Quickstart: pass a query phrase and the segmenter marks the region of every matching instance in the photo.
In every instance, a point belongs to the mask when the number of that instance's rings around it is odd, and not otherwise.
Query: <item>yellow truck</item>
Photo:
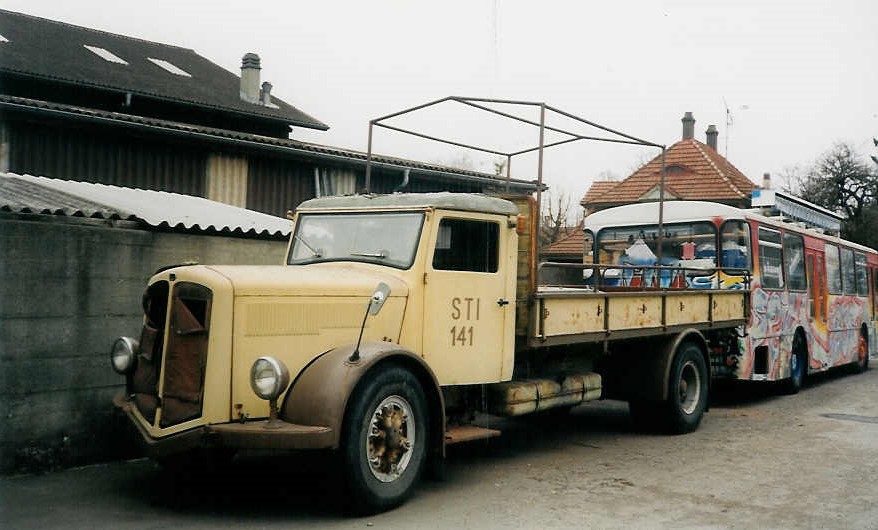
[[[387,509],[405,500],[427,466],[442,461],[447,445],[500,434],[473,421],[483,414],[514,416],[572,407],[584,401],[607,397],[628,400],[635,419],[677,434],[696,429],[707,406],[712,357],[737,347],[735,328],[746,321],[747,290],[605,287],[585,280],[574,286],[540,285],[536,246],[536,206],[533,197],[493,197],[475,194],[430,193],[330,197],[308,200],[297,208],[285,263],[277,266],[182,266],[160,271],[149,280],[143,300],[144,320],[140,338],[118,338],[110,356],[115,369],[126,376],[126,389],[114,401],[139,431],[151,455],[161,459],[203,451],[231,451],[241,449],[335,450],[342,463],[344,482],[356,507],[368,511]],[[607,273],[597,265],[580,265],[595,278]]]

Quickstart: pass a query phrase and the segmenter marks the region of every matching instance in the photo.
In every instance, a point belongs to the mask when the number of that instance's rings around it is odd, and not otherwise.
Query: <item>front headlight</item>
[[[289,371],[283,363],[272,357],[263,356],[257,359],[254,363],[251,369],[251,387],[258,397],[267,400],[273,400],[278,398],[287,387],[289,383]]]
[[[120,374],[125,375],[133,372],[136,365],[136,358],[139,347],[139,343],[135,339],[128,337],[120,337],[114,343],[111,352],[111,362],[114,370]]]

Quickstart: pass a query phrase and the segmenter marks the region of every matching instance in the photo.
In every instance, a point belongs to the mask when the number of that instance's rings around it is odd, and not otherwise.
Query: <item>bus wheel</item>
[[[341,445],[344,465],[343,470],[350,496],[347,500],[354,511],[360,513],[373,513],[394,507],[410,496],[424,466],[428,441],[428,430],[426,398],[417,378],[404,368],[393,366],[369,375],[357,388],[351,399],[343,427]]]
[[[708,373],[705,361],[701,350],[695,343],[685,342],[680,345],[672,363],[668,385],[668,398],[663,404],[663,425],[670,434],[681,434],[691,432],[697,429],[706,409],[708,400]]]
[[[865,330],[860,335],[858,342],[857,355],[857,359],[854,365],[854,369],[856,373],[861,373],[867,370],[869,362],[868,340]]]
[[[803,386],[807,361],[807,350],[804,339],[801,333],[797,333],[794,337],[790,362],[790,377],[783,382],[783,393],[789,395],[797,394]]]

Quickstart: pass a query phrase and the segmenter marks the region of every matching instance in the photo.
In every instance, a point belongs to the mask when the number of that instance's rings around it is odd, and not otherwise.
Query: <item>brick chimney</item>
[[[771,180],[770,173],[765,173],[764,172],[763,177],[762,189],[771,189]]]
[[[715,151],[717,151],[718,130],[714,124],[708,126],[706,133],[706,144],[710,147]]]
[[[684,116],[681,120],[683,124],[683,130],[682,139],[685,140],[694,138],[694,130],[695,120],[693,116],[692,112],[685,112]]]
[[[254,53],[246,53],[242,59],[240,89],[240,98],[246,102],[258,104],[260,101],[260,59],[258,55]]]

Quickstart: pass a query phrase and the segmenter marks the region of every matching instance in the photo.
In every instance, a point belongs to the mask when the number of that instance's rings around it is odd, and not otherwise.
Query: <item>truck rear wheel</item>
[[[429,440],[426,398],[418,380],[410,371],[397,366],[379,368],[358,386],[351,398],[344,422],[341,444],[344,462],[343,473],[349,493],[350,508],[359,513],[373,513],[394,507],[410,496],[424,466]]]
[[[708,371],[700,348],[692,342],[683,342],[674,356],[669,375],[668,388],[668,398],[663,404],[663,423],[666,430],[673,434],[679,434],[691,432],[697,429],[699,425],[707,406],[708,394]]]
[[[678,348],[671,363],[667,385],[667,399],[663,400],[633,399],[629,401],[629,410],[633,423],[638,430],[649,432],[665,432],[671,434],[682,434],[696,430],[707,407],[708,397],[708,372],[701,348],[693,342],[683,342]]]

